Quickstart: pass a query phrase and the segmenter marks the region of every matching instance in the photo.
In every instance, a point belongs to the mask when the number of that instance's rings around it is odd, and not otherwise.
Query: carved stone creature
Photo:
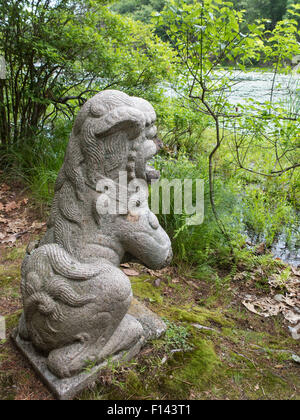
[[[146,202],[140,215],[122,214],[98,214],[97,201],[101,192],[97,187],[98,182],[107,180],[119,189],[119,171],[128,173],[128,182],[137,179],[148,181],[160,175],[146,164],[158,150],[155,125],[156,116],[153,107],[143,99],[131,97],[119,91],[107,90],[98,94],[86,103],[78,114],[70,139],[64,162],[56,183],[54,201],[46,235],[34,250],[29,250],[22,266],[22,291],[24,310],[19,327],[20,338],[31,342],[37,350],[46,356],[48,369],[59,378],[71,377],[82,371],[88,362],[99,363],[109,356],[123,353],[127,360],[137,354],[145,340],[145,331],[141,323],[128,313],[132,298],[132,291],[129,279],[118,267],[128,253],[152,269],[157,269],[168,265],[172,256],[170,240]],[[128,191],[128,201],[134,192]]]

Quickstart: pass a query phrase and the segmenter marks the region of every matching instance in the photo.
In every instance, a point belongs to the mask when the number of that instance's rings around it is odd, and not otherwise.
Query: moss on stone
[[[198,306],[188,307],[187,306],[182,309],[175,307],[169,308],[173,318],[177,320],[192,323],[197,323],[206,326],[213,324],[219,327],[227,326],[227,327],[232,325],[231,321],[227,320],[221,312],[217,310],[210,310],[202,306]]]
[[[161,381],[162,392],[167,393],[170,398],[179,399],[183,399],[188,398],[191,390],[193,389],[198,391],[204,389],[214,370],[220,368],[220,361],[215,352],[213,343],[208,340],[197,338],[192,341],[193,349],[192,351],[175,353],[168,365],[169,369],[168,375],[162,378]]]
[[[11,264],[9,265],[0,265],[0,295],[5,296],[9,295],[15,298],[19,297],[20,293],[20,264]]]
[[[139,396],[143,396],[145,392],[144,386],[137,372],[130,370],[127,375],[125,384],[126,388],[126,392],[127,392],[136,397]]]
[[[5,260],[10,261],[22,260],[24,258],[26,251],[26,246],[24,245],[22,246],[13,248],[13,249],[6,254],[5,259]]]
[[[146,276],[135,277],[131,277],[131,281],[133,292],[133,294],[137,297],[141,299],[147,299],[151,302],[155,303],[162,304],[163,300],[162,291],[162,286],[158,287],[154,286],[152,277]]]
[[[22,313],[22,310],[19,310],[15,312],[14,313],[9,315],[5,317],[7,331],[8,329],[9,331],[17,327],[19,322],[20,317]]]

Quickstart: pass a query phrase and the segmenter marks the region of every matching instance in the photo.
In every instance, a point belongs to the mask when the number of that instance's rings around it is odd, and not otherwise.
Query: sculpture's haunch
[[[131,282],[118,267],[127,252],[154,270],[170,263],[172,255],[170,240],[159,224],[157,218],[148,208],[147,200],[143,202],[142,212],[132,215],[129,211],[121,214],[109,213],[99,213],[97,203],[102,191],[98,187],[99,181],[115,186],[116,191],[120,191],[119,176],[120,172],[127,174],[129,181],[157,179],[160,175],[146,164],[158,149],[155,125],[155,112],[149,103],[139,98],[130,97],[120,92],[108,90],[100,93],[86,103],[79,113],[72,132],[64,163],[57,180],[53,205],[46,235],[33,251],[27,253],[22,268],[22,291],[24,310],[19,327],[19,335],[24,340],[30,341],[36,349],[47,356],[49,369],[59,378],[71,377],[81,371],[89,361],[97,363],[112,355],[130,351],[141,347],[144,341],[144,328],[138,320],[127,313],[132,299]],[[134,192],[127,190],[127,200],[134,198]]]

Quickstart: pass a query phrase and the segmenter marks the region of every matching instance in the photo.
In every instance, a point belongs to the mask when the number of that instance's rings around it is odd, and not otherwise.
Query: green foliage
[[[274,242],[278,234],[282,232],[282,227],[285,226],[286,240],[288,240],[292,233],[291,229],[295,223],[296,215],[292,205],[289,202],[286,195],[279,196],[279,194],[273,195],[267,191],[263,191],[260,186],[255,187],[249,186],[246,190],[243,199],[243,220],[247,228],[252,232],[261,237],[265,241],[267,246],[271,246]]]
[[[35,201],[41,204],[50,204],[53,198],[54,190],[54,185],[59,171],[63,163],[66,147],[69,139],[69,135],[72,128],[72,122],[60,119],[56,121],[51,131],[45,131],[35,138],[35,143],[26,143],[20,148],[10,145],[0,156],[0,165],[4,170],[5,179],[20,179],[28,185],[33,194]]]
[[[186,221],[187,215],[178,215],[174,213],[173,197],[171,193],[171,214],[167,215],[159,214],[160,222],[167,231],[171,237],[174,251],[174,263],[185,265],[195,269],[194,274],[201,279],[211,279],[218,281],[215,271],[216,267],[227,270],[232,264],[231,248],[233,248],[235,258],[239,260],[243,258],[241,252],[247,240],[246,232],[252,237],[254,241],[265,242],[267,246],[271,246],[281,232],[285,232],[287,242],[296,235],[300,225],[299,217],[296,212],[296,206],[299,201],[294,201],[300,192],[299,171],[284,173],[281,177],[273,178],[263,178],[258,175],[236,169],[230,146],[223,146],[221,156],[216,157],[218,167],[215,173],[215,201],[217,212],[228,230],[231,240],[231,247],[219,230],[210,204],[208,186],[208,170],[207,163],[209,146],[215,141],[212,130],[206,130],[198,140],[198,145],[194,148],[193,159],[181,151],[175,158],[169,158],[157,157],[156,162],[156,168],[160,170],[162,178],[171,179],[181,179],[183,184],[185,179],[203,179],[206,185],[205,194],[205,215],[204,224],[197,226],[187,226]],[[250,161],[262,159],[265,166],[272,165],[272,150],[262,156],[259,148],[247,157]],[[181,139],[181,143],[189,142],[189,135],[185,135],[185,140]]]
[[[282,20],[287,9],[288,0],[231,0],[235,8],[239,10],[245,10],[245,18],[248,23],[254,23],[255,20],[260,19],[268,19],[268,28],[273,29],[278,21]]]
[[[114,4],[112,9],[118,13],[122,15],[128,15],[134,19],[139,20],[147,24],[150,22],[152,14],[153,13],[162,11],[164,7],[166,2],[163,0],[141,0],[143,1],[135,0],[127,0],[123,1],[119,1]]]
[[[19,147],[25,143],[33,143],[37,135],[49,127],[59,116],[72,119],[77,107],[95,92],[110,87],[121,88],[127,92],[138,93],[147,89],[154,91],[161,81],[168,79],[171,73],[172,52],[163,42],[154,35],[150,27],[113,13],[107,6],[107,2],[88,0],[77,1],[61,0],[54,2],[35,0],[1,0],[0,5],[0,53],[4,56],[7,67],[7,79],[0,82],[0,123],[1,147],[14,145]]]
[[[193,349],[189,343],[190,332],[187,327],[173,323],[165,319],[164,320],[166,324],[167,329],[163,339],[165,344],[165,350],[169,351],[174,349],[176,350],[180,349],[182,351],[188,351]]]
[[[125,0],[117,1],[111,9],[122,15],[126,15],[132,18],[132,19],[140,21],[146,24],[151,24],[152,16],[162,11],[165,6],[166,2],[165,0]],[[155,28],[156,33],[163,39],[166,40],[166,33],[158,28]]]
[[[294,55],[297,55],[300,51],[298,40],[297,41],[298,26],[296,21],[292,19],[287,19],[278,22],[275,27],[272,31],[265,31],[264,36],[265,45],[264,49],[264,53],[265,61],[273,63],[277,71],[286,66],[286,62],[290,62]]]
[[[211,270],[210,266],[227,264],[230,253],[230,247],[218,229],[209,201],[209,193],[206,188],[205,195],[205,219],[203,225],[191,226],[186,225],[186,218],[190,216],[184,214],[180,215],[174,214],[174,208],[171,194],[171,214],[167,215],[159,215],[160,222],[167,231],[171,237],[175,255],[175,262],[184,262],[193,266],[201,267],[202,275],[210,278],[211,274]],[[157,159],[156,166],[161,172],[162,178],[170,179],[181,179],[183,185],[184,179],[191,179],[195,181],[202,178],[207,186],[208,173],[207,172],[207,156],[203,155],[194,155],[194,161],[190,160],[188,156],[181,153],[174,159],[163,160]],[[238,235],[239,224],[233,218],[234,211],[233,206],[235,202],[235,195],[233,187],[226,185],[221,179],[217,181],[216,190],[216,202],[222,218],[231,224],[231,232],[238,242]]]
[[[200,163],[208,166],[207,171],[199,171],[196,163],[189,163],[189,154],[185,160],[179,160],[166,177],[171,178],[195,177],[195,169],[209,185],[209,199],[206,203],[206,219],[203,226],[191,228],[186,226],[185,217],[173,215],[164,218],[163,223],[174,236],[176,253],[184,260],[196,261],[210,260],[201,245],[201,237],[211,253],[213,249],[219,264],[244,243],[239,233],[243,232],[243,220],[256,231],[264,231],[268,246],[273,242],[283,222],[290,222],[295,216],[290,205],[285,203],[288,194],[277,201],[261,191],[251,203],[251,197],[243,199],[248,203],[241,209],[242,200],[237,199],[239,190],[244,196],[245,184],[239,182],[239,177],[233,176],[235,167],[258,176],[262,175],[276,177],[299,167],[299,124],[298,111],[273,102],[273,93],[276,86],[276,74],[286,67],[286,62],[299,52],[297,37],[298,30],[294,20],[285,20],[278,23],[272,31],[266,30],[264,22],[248,25],[248,30],[245,34],[240,31],[244,20],[244,11],[235,11],[230,2],[206,0],[202,2],[171,1],[157,19],[157,24],[164,27],[178,54],[178,73],[177,90],[186,101],[185,106],[193,113],[207,116],[214,126],[215,132],[213,141],[206,146],[206,161]],[[262,106],[253,100],[245,105],[240,105],[241,113],[230,104],[229,95],[231,88],[237,83],[236,70],[246,71],[246,67],[260,58],[274,65],[273,85],[269,101]],[[233,153],[230,162],[225,162],[220,156],[228,153],[228,145]],[[227,246],[216,233],[216,224],[226,240]],[[271,210],[268,218],[263,210],[267,204]],[[170,160],[163,167],[163,171],[170,169]],[[227,180],[221,177],[224,172],[229,176]],[[257,158],[252,166],[253,155]]]
[[[300,6],[298,0],[287,0],[287,5],[285,18],[291,19],[295,19],[298,23],[299,26],[300,24]]]
[[[243,21],[243,12],[234,10],[231,3],[223,1],[204,0],[203,2],[194,1],[187,3],[182,0],[172,2],[157,18],[157,24],[166,28],[167,33],[173,44],[177,49],[182,63],[189,63],[190,76],[196,77],[201,81],[205,80],[209,91],[213,77],[212,72],[217,64],[222,64],[226,61],[233,62],[238,66],[242,66],[254,58],[258,58],[259,50],[256,41],[259,34],[262,28],[261,26],[253,27],[252,32],[246,35],[240,32],[240,25]]]
[[[277,86],[277,72],[290,72],[290,59],[299,52],[298,36],[299,6],[288,0],[286,20],[277,22],[285,12],[285,1],[240,0],[237,10],[233,10],[231,3],[219,0],[190,1],[130,0],[119,2],[113,7],[106,1],[74,1],[0,0],[0,53],[5,55],[8,66],[8,79],[0,82],[0,132],[1,136],[0,163],[6,182],[9,177],[23,178],[32,190],[36,201],[51,203],[54,183],[62,163],[75,112],[80,104],[95,91],[111,86],[132,94],[143,96],[154,104],[158,115],[159,131],[166,146],[153,163],[165,179],[192,179],[194,191],[197,178],[205,181],[205,219],[202,225],[188,226],[186,214],[176,215],[172,203],[170,215],[159,215],[160,221],[171,237],[174,251],[174,264],[179,266],[179,272],[192,273],[196,287],[187,287],[188,280],[173,284],[170,280],[167,288],[178,292],[174,297],[164,293],[166,285],[164,280],[157,288],[149,274],[131,278],[134,294],[168,318],[166,336],[155,342],[155,354],[129,364],[108,362],[107,370],[117,378],[106,378],[105,391],[110,397],[143,398],[172,398],[223,397],[224,382],[234,397],[242,393],[237,391],[245,382],[241,398],[260,398],[278,394],[291,397],[284,383],[265,368],[265,355],[252,349],[261,346],[269,359],[283,364],[290,356],[281,349],[286,342],[273,334],[241,329],[246,317],[242,310],[235,310],[236,295],[232,306],[220,306],[219,296],[226,300],[228,283],[242,269],[241,282],[260,272],[254,279],[256,287],[268,293],[268,278],[276,276],[281,293],[291,272],[270,255],[256,255],[247,245],[247,233],[271,246],[281,232],[285,232],[287,241],[300,231],[300,199],[299,88],[288,104],[273,104],[272,95]],[[247,71],[247,66],[258,63],[273,66],[274,81],[270,100],[263,106],[254,101],[239,106],[238,112],[228,102],[228,93],[235,83],[234,69]],[[8,253],[0,271],[1,297],[16,297],[19,292],[19,260],[24,252],[24,248]],[[197,279],[209,281],[214,296],[200,295]],[[213,190],[214,206],[218,216],[229,235],[229,241],[220,231],[211,202],[211,185]],[[154,31],[162,36],[167,32],[175,50],[155,36]],[[18,311],[8,319],[10,328],[17,326],[19,315]],[[214,330],[196,330],[191,323],[204,325]],[[155,10],[157,27],[148,24]],[[253,23],[256,18],[269,18],[270,22]],[[87,361],[86,371],[94,369],[94,361]],[[93,399],[104,398],[102,389]],[[258,383],[263,386],[263,394],[256,389]],[[276,355],[274,345],[282,350]]]

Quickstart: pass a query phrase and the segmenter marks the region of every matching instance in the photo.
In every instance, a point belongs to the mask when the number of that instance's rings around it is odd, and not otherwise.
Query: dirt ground
[[[265,266],[245,267],[241,264],[232,275],[225,273],[210,281],[195,278],[191,270],[180,267],[172,267],[158,271],[149,270],[137,264],[125,264],[122,268],[131,280],[134,294],[151,309],[162,316],[168,325],[168,330],[164,337],[149,344],[134,361],[120,366],[112,365],[100,372],[97,383],[76,398],[85,400],[118,399],[275,399],[300,399],[300,365],[294,356],[300,356],[299,340],[292,339],[286,319],[281,315],[263,317],[248,310],[243,303],[249,296],[266,297],[270,292],[266,279],[270,275]],[[1,184],[0,192],[0,315],[6,317],[7,339],[0,341],[0,400],[52,400],[52,396],[14,346],[8,336],[17,325],[22,306],[20,292],[20,268],[28,243],[42,235],[46,228],[46,212],[31,206],[30,198],[20,185]],[[271,269],[286,272],[287,268],[278,260],[278,266]]]

